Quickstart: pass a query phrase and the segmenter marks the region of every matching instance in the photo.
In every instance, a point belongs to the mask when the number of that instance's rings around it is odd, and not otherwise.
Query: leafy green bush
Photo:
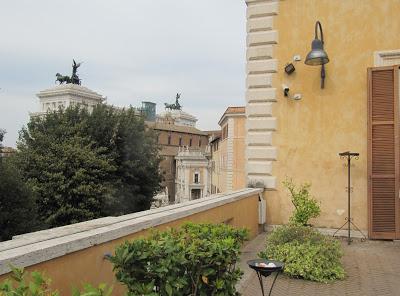
[[[108,287],[106,284],[102,283],[97,287],[95,287],[90,284],[84,284],[82,292],[78,289],[73,289],[72,296],[108,296],[112,295],[112,291],[113,289],[112,287]]]
[[[11,278],[13,281],[7,278],[4,282],[0,283],[0,296],[57,296],[60,294],[56,291],[52,291],[49,286],[50,286],[50,279],[45,278],[41,273],[35,271],[30,274],[31,279],[30,283],[25,280],[25,274],[24,269],[14,268],[16,267],[11,267],[12,271]],[[14,285],[13,280],[15,283]]]
[[[11,275],[11,279],[7,279],[0,284],[0,296],[58,296],[60,292],[51,290],[50,287],[51,280],[45,277],[39,272],[35,271],[30,274],[30,282],[25,279],[26,274],[23,268],[17,268],[11,266],[12,271]],[[101,284],[97,287],[93,287],[93,286],[89,284],[85,284],[82,291],[78,289],[73,289],[72,296],[110,296],[112,292],[112,287],[107,287],[107,284]]]
[[[292,204],[294,205],[295,209],[291,217],[290,218],[290,222],[295,224],[304,225],[308,224],[309,219],[318,217],[320,214],[320,207],[318,203],[310,194],[311,184],[307,183],[302,184],[297,187],[291,179],[283,182],[283,185],[289,190],[291,197]]]
[[[129,295],[144,295],[148,296],[159,295],[177,296],[184,295],[238,295],[234,286],[243,274],[235,265],[239,258],[241,245],[247,237],[247,231],[243,229],[235,229],[227,225],[199,224],[187,223],[177,230],[172,229],[162,232],[155,232],[146,238],[140,238],[130,242],[126,242],[117,248],[114,256],[110,259],[113,263],[117,279],[128,287]]]
[[[286,225],[275,229],[267,238],[266,249],[258,255],[262,258],[281,261],[285,263],[285,273],[291,276],[298,277],[319,282],[329,282],[338,279],[344,279],[345,273],[340,260],[343,254],[342,253],[340,242],[331,237],[325,236],[310,227],[295,225]]]

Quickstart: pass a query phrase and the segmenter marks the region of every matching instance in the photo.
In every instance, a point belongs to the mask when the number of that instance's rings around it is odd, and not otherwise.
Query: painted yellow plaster
[[[233,117],[234,121],[234,128],[233,151],[233,177],[232,184],[233,190],[241,189],[246,187],[245,166],[245,157],[244,153],[245,149],[245,121],[246,119],[244,115],[240,117]]]
[[[211,173],[212,173],[212,186],[215,186],[215,192],[212,193],[215,193],[222,192],[221,189],[221,184],[222,180],[221,173],[221,165],[220,161],[221,155],[220,151],[221,151],[220,143],[218,143],[218,150],[214,150],[212,153],[213,169]]]
[[[220,192],[226,192],[227,190],[227,142],[227,138],[226,138],[222,140],[221,141],[219,145],[219,153],[215,155],[215,159],[217,157],[219,157],[219,166],[220,169],[218,174],[219,175],[214,178],[218,180],[218,182],[216,186],[220,189]]]
[[[359,152],[361,158],[355,161],[352,168],[353,188],[352,210],[355,223],[365,231],[367,227],[367,68],[374,66],[373,53],[378,50],[389,50],[400,49],[400,22],[396,21],[400,13],[400,0],[288,0],[280,2],[279,15],[274,18],[274,29],[278,30],[279,44],[275,46],[274,52],[279,64],[278,73],[274,75],[273,85],[278,89],[278,102],[274,105],[273,114],[278,119],[278,130],[274,133],[273,144],[278,147],[278,158],[273,167],[273,173],[277,178],[277,190],[266,193],[268,207],[267,214],[269,224],[280,224],[288,221],[292,206],[282,183],[286,176],[291,177],[297,182],[312,181],[312,193],[321,203],[322,212],[320,217],[312,222],[316,225],[327,227],[338,227],[342,225],[347,214],[347,194],[345,189],[347,182],[347,170],[343,161],[339,159],[338,153],[349,150]],[[327,77],[324,90],[320,89],[320,67],[305,66],[304,60],[311,47],[311,42],[314,37],[314,25],[318,19],[322,23],[325,41],[325,48],[331,61],[326,65]],[[290,76],[286,75],[283,70],[286,63],[291,62],[295,54],[302,56],[302,62],[295,62],[296,72]],[[281,90],[282,83],[289,85],[291,94],[300,93],[303,97],[301,101],[295,101],[284,97]]]

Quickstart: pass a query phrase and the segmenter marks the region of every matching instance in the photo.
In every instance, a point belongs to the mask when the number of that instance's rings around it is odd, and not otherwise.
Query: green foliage
[[[35,271],[30,274],[31,281],[25,281],[25,274],[24,269],[15,268],[11,266],[12,270],[11,278],[13,281],[7,278],[4,282],[0,283],[0,296],[57,296],[60,294],[56,291],[51,291],[50,286],[51,281],[43,276],[41,273]]]
[[[87,111],[76,107],[61,111],[49,113],[44,117],[33,117],[26,128],[22,129],[18,146],[19,151],[16,156],[17,163],[24,175],[25,179],[32,187],[34,191],[38,196],[37,202],[39,216],[44,224],[50,227],[60,226],[96,218],[103,216],[102,207],[110,191],[108,177],[115,169],[111,158],[106,154],[104,148],[97,148],[91,138],[82,131],[83,124],[82,117],[88,116]]]
[[[40,272],[35,271],[30,273],[29,280],[25,280],[26,274],[23,268],[18,268],[11,266],[12,271],[11,275],[11,279],[7,279],[0,284],[0,296],[57,296],[59,295],[58,291],[54,291],[50,288],[51,280],[42,275]],[[84,284],[82,291],[78,289],[73,289],[72,296],[110,296],[112,293],[112,287],[109,287],[105,284],[100,284],[97,288],[89,284]]]
[[[143,119],[137,116],[133,108],[118,110],[109,106],[99,105],[93,109],[93,111],[87,119],[85,133],[90,135],[98,147],[105,147],[108,154],[112,157],[116,167],[116,171],[109,177],[113,180],[113,189],[114,191],[112,203],[107,205],[109,215],[117,215],[150,209],[153,196],[160,190],[160,186],[162,179],[162,175],[159,170],[159,165],[161,161],[159,154],[159,148],[156,135],[154,131],[146,128]]]
[[[95,287],[90,284],[84,284],[83,288],[83,292],[77,289],[73,289],[72,296],[108,296],[112,295],[113,288],[112,287],[108,287],[106,284],[102,283],[97,286],[99,287]]]
[[[0,241],[11,239],[11,236],[32,231],[36,229],[36,208],[34,196],[32,190],[24,182],[19,172],[7,158],[3,159],[0,158]],[[1,141],[4,134],[0,129],[0,149],[1,147]]]
[[[47,227],[55,227],[110,215],[117,215],[149,209],[154,193],[160,189],[161,175],[158,168],[160,160],[156,140],[151,131],[146,130],[143,120],[137,117],[132,108],[120,110],[104,105],[97,105],[90,114],[86,108],[72,107],[48,113],[42,117],[32,117],[26,128],[21,129],[15,163],[23,173],[24,179],[38,196],[37,201],[39,216]]]
[[[338,279],[344,279],[345,273],[340,260],[343,254],[342,253],[340,242],[331,237],[325,236],[310,227],[297,225],[282,226],[274,230],[267,238],[266,246],[265,250],[258,255],[263,258],[281,261],[285,263],[285,273],[291,276],[298,277],[314,281],[326,283]]]
[[[4,129],[0,129],[0,153],[1,151],[2,146],[3,148],[2,143],[2,142],[4,138],[4,136],[6,132]]]
[[[320,207],[317,201],[311,196],[310,192],[311,184],[307,183],[302,184],[297,187],[291,179],[283,182],[283,185],[289,190],[291,197],[292,204],[294,205],[295,209],[291,217],[290,218],[290,222],[295,224],[302,225],[307,225],[309,220],[309,219],[318,217],[320,214]]]
[[[235,266],[240,254],[240,248],[247,236],[247,231],[243,229],[238,230],[223,224],[218,225],[208,224],[197,224],[187,223],[177,230],[172,229],[162,232],[154,232],[149,237],[137,239],[131,242],[126,242],[117,248],[114,256],[110,259],[113,263],[117,279],[126,285],[131,296],[136,296],[140,295],[153,296],[207,295],[238,295],[235,285],[243,273]]]
[[[9,160],[5,159],[0,163],[0,241],[11,239],[15,235],[30,232],[36,230],[37,222],[36,206],[34,196],[31,189],[23,181],[18,171],[10,164]]]

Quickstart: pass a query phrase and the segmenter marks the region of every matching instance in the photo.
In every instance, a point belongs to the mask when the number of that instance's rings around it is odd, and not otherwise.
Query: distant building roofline
[[[194,127],[188,126],[179,125],[163,123],[159,122],[152,122],[146,121],[146,125],[151,128],[155,130],[173,131],[199,135],[208,136],[207,132],[202,131]]]
[[[222,124],[226,117],[233,116],[245,116],[245,107],[243,106],[231,106],[229,107],[228,107],[222,116],[218,123],[220,125]]]

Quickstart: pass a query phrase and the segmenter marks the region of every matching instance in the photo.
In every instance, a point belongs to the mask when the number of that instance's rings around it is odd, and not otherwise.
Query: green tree
[[[1,129],[0,130],[0,149],[2,146],[2,142],[4,138],[5,132],[5,130]]]
[[[9,159],[1,159],[0,155],[0,241],[11,239],[13,235],[29,232],[35,229],[36,225],[36,207],[32,192],[22,179],[20,174]],[[2,142],[5,132],[4,130],[0,130],[0,151],[1,153]]]
[[[2,154],[1,156],[3,146],[2,144],[4,137],[4,136],[6,132],[4,129],[0,129],[0,163],[2,160]]]
[[[132,107],[125,109],[117,109],[111,106],[103,105],[97,105],[86,119],[85,128],[85,133],[91,137],[98,147],[106,148],[108,155],[113,159],[117,169],[110,177],[113,181],[113,185],[114,197],[111,204],[107,207],[109,215],[117,215],[135,212],[149,209],[152,201],[152,197],[160,190],[160,184],[162,180],[162,175],[159,169],[161,158],[159,155],[159,148],[156,135],[154,131],[146,128],[143,118],[136,115],[135,111]]]
[[[108,177],[115,169],[112,159],[105,152],[105,148],[98,148],[89,136],[82,133],[84,123],[83,118],[88,115],[86,110],[75,107],[50,113],[43,117],[35,117],[30,120],[27,127],[21,130],[18,145],[17,162],[26,179],[38,195],[37,201],[39,217],[46,226],[53,227],[84,221],[104,216],[104,205],[109,197],[110,189]]]
[[[108,215],[119,215],[149,209],[153,197],[160,188],[162,176],[159,170],[160,157],[155,134],[150,130],[146,129],[143,119],[137,116],[133,108],[119,109],[104,105],[97,105],[90,114],[85,108],[73,107],[46,114],[45,116],[32,118],[26,128],[21,129],[18,147],[19,151],[17,156],[18,164],[26,179],[38,195],[37,203],[40,217],[49,226],[58,226]]]

